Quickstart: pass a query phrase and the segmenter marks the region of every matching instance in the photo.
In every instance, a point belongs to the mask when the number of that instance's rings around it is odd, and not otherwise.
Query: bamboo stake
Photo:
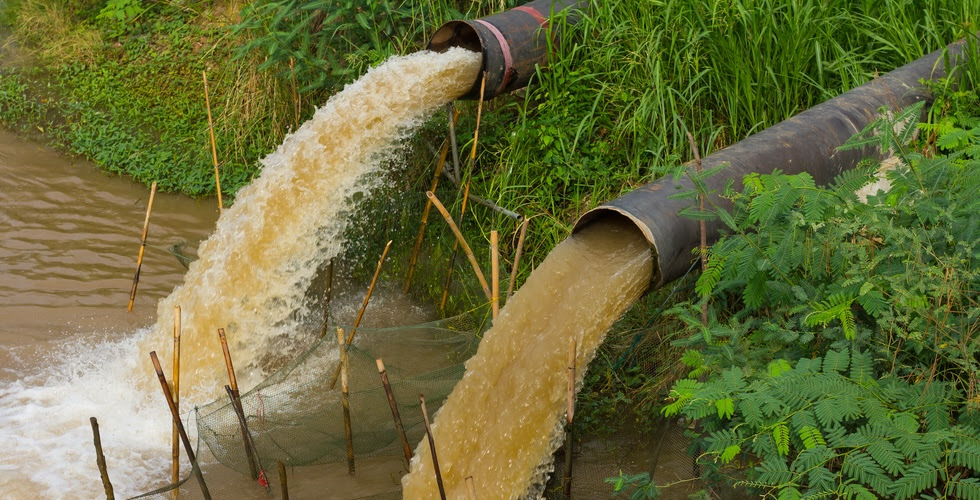
[[[526,232],[529,224],[530,218],[524,218],[521,227],[517,244],[514,263],[512,269],[510,277],[506,300],[509,301],[515,287],[518,268],[522,255]]]
[[[135,298],[140,275],[140,272],[147,240],[149,222],[153,203],[157,187],[157,182],[152,182],[151,191],[141,237],[141,242],[138,254],[137,267],[133,280],[127,309],[128,313],[132,310]]]
[[[94,444],[96,452],[97,463],[101,476],[107,500],[114,500],[114,494],[113,487],[110,481],[107,470],[107,466],[103,452],[100,435],[99,426],[96,417],[90,417],[90,422],[92,427],[94,439]]]
[[[278,461],[278,470],[280,479],[281,489],[281,500],[289,500],[288,486],[287,481],[287,477],[285,467],[283,461]]]
[[[352,329],[346,340],[345,346],[349,346],[352,342],[361,321],[364,313],[372,295],[383,264],[393,240],[389,240],[385,247],[377,265],[376,269],[361,307],[356,318]],[[340,366],[337,367],[329,388],[333,390],[336,385],[337,380],[340,374]]]
[[[173,351],[173,370],[172,374],[173,382],[173,393],[174,403],[179,413],[180,395],[180,387],[179,383],[180,367],[180,348],[181,328],[181,309],[178,304],[174,309]],[[179,433],[175,424],[172,431],[172,484],[177,484],[179,481],[179,451],[180,447],[179,438]],[[175,493],[175,497],[180,496]],[[175,492],[180,490],[174,489]]]
[[[210,133],[210,139],[213,161],[216,184],[216,188],[219,212],[219,216],[223,210],[222,194],[218,167],[218,160],[216,150],[216,144],[213,124],[210,103],[206,71],[202,71],[203,78],[209,129]]]
[[[499,312],[499,262],[498,239],[498,232],[495,230],[491,230],[490,235],[491,267],[491,282],[492,296],[491,300],[492,310],[492,316],[495,320]]]
[[[454,104],[451,102],[447,104],[447,116],[449,124],[449,135],[453,161],[453,169],[449,176],[458,187],[460,180],[460,163],[455,130],[455,123],[459,113],[455,108]]]
[[[237,395],[239,390],[238,388],[237,379],[229,349],[225,332],[223,328],[218,328],[218,333],[222,348],[231,388]]]
[[[425,231],[432,204],[431,200],[427,200],[423,212],[419,231],[410,260],[406,280],[403,287],[403,291],[408,292],[413,277],[418,255],[422,244]],[[429,191],[435,192],[437,188],[440,175],[446,162],[449,146],[449,140],[444,142],[436,167]],[[451,120],[455,122],[461,112],[457,111]]]
[[[444,310],[446,302],[448,298],[449,289],[457,255],[457,251],[459,246],[459,240],[454,240],[453,245],[443,292],[442,295],[440,305],[440,311]],[[464,217],[469,198],[470,182],[468,181],[464,189],[463,197],[460,214],[460,224],[462,223],[463,215]]]
[[[265,488],[268,494],[270,487],[264,469],[257,454],[248,452],[256,449],[253,438],[248,428],[247,421],[241,402],[240,397],[230,386],[226,384],[225,389],[231,401],[232,408],[239,422],[241,432],[243,433],[243,440],[245,444],[250,470],[258,469],[259,473],[252,478],[257,479],[260,485]]]
[[[347,453],[348,474],[355,475],[355,466],[352,436],[351,417],[350,412],[348,379],[349,361],[347,347],[344,337],[344,333],[341,328],[337,328],[337,338],[340,358],[341,378],[341,393]]]
[[[472,172],[474,168],[476,152],[478,144],[479,132],[482,114],[482,107],[484,96],[487,75],[484,70],[481,81],[480,96],[478,103],[478,107],[474,133],[473,143],[471,149],[468,171],[468,177],[472,177]]]
[[[573,436],[573,423],[575,396],[575,378],[576,350],[576,342],[574,338],[571,338],[569,344],[569,351],[567,368],[568,372],[567,402],[566,417],[565,448],[564,491],[566,500],[571,498],[572,472]]]
[[[410,464],[412,456],[411,448],[407,438],[399,412],[382,359],[376,359],[376,363],[392,414],[396,429],[403,446],[403,451],[408,464]]]
[[[477,500],[477,497],[474,478],[471,475],[465,478],[467,490],[468,500]]]
[[[446,500],[446,496],[440,471],[433,437],[428,416],[424,395],[419,394],[419,398],[421,405],[421,410],[432,459],[436,480],[440,494],[441,500]]]
[[[297,89],[297,82],[295,73],[294,58],[290,57],[289,62],[292,88],[294,113],[294,131],[298,129],[301,112],[301,103]]]
[[[321,333],[321,338],[325,336],[329,320],[329,310],[332,294],[332,284],[334,265],[334,260],[331,259],[327,268],[327,272],[324,308],[324,318]]]
[[[234,411],[241,414],[240,425],[243,438],[243,444],[249,465],[251,478],[254,480],[260,479],[260,471],[261,467],[256,466],[257,459],[254,451],[251,446],[250,438],[250,434],[247,428],[247,422],[244,418],[244,411],[241,405],[240,395],[237,380],[224,329],[218,327],[218,333],[223,352],[230,383],[231,397]]]
[[[231,401],[233,410],[237,417],[246,447],[246,450],[255,450],[255,444],[247,425],[247,421],[241,403],[239,395],[235,393],[230,386],[226,384],[225,389]],[[265,488],[267,492],[271,489],[265,476],[265,472],[257,455],[252,453],[248,458],[250,469],[258,469],[259,473],[253,479],[258,479],[259,484]]]
[[[177,425],[179,434],[197,479],[203,495],[206,500],[212,500],[206,485],[203,475],[198,464],[190,442],[180,418],[179,413],[175,404],[168,384],[155,351],[151,351],[150,356],[154,369],[161,384],[163,392],[171,411],[173,421]]]
[[[702,218],[699,222],[700,241],[699,248],[702,272],[706,271],[707,265],[707,238],[706,223]],[[695,170],[699,175],[702,171],[702,164],[697,145],[693,136],[689,131],[685,131],[692,150],[695,162]],[[702,324],[707,325],[708,321],[708,301],[706,300],[702,303],[701,312],[701,318]],[[704,212],[705,208],[705,194],[699,192],[698,197],[699,211]]]
[[[478,264],[472,251],[456,224],[449,213],[438,199],[435,194],[430,191],[426,194],[446,220],[456,237],[459,244],[463,249],[473,268],[479,282],[488,300],[492,300],[492,295],[484,275]]]

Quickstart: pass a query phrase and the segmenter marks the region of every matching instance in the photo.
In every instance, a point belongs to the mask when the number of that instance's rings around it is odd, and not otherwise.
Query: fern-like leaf
[[[700,297],[704,298],[710,295],[721,278],[723,268],[727,257],[711,255],[708,260],[706,268],[699,277],[695,286],[695,290]]]
[[[802,498],[801,492],[794,486],[787,486],[780,489],[777,496],[777,500],[798,500]]]
[[[980,500],[980,478],[974,477],[970,477],[963,479],[958,478],[950,481],[953,490],[957,497],[968,500]]]
[[[869,455],[890,474],[894,476],[898,476],[902,474],[905,468],[902,455],[896,447],[889,441],[885,439],[874,439],[866,449]]]
[[[973,443],[965,442],[958,442],[949,452],[948,459],[950,464],[971,469],[976,473],[980,473],[980,445]]]
[[[787,483],[791,480],[792,475],[784,459],[780,457],[773,457],[769,456],[755,470],[760,473],[758,480],[763,484],[771,486],[775,486]]]
[[[882,495],[886,495],[890,494],[891,486],[892,482],[885,472],[867,453],[860,451],[849,453],[845,459],[842,467],[842,471],[849,476],[870,487]]]
[[[820,431],[820,430],[815,427],[807,425],[799,429],[798,434],[806,449],[810,449],[819,446],[826,446],[826,441]]]
[[[937,464],[933,462],[920,462],[912,465],[906,472],[905,475],[894,482],[893,491],[894,498],[901,500],[909,498],[914,498],[922,492],[935,487],[939,478],[941,467]]]
[[[787,456],[789,453],[789,446],[790,442],[789,437],[789,428],[785,422],[779,422],[773,429],[772,434],[775,441],[778,453],[783,456]]]
[[[846,371],[849,363],[849,352],[846,348],[842,351],[837,351],[830,349],[824,357],[823,368],[824,373],[842,372]]]

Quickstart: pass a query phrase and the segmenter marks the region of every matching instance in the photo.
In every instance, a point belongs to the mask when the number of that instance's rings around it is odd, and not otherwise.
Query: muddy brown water
[[[213,229],[218,210],[213,200],[194,200],[182,195],[156,193],[137,296],[132,313],[126,311],[149,195],[149,189],[126,178],[105,175],[88,162],[70,158],[0,130],[0,304],[0,345],[13,346],[57,341],[80,331],[127,332],[150,323],[155,317],[156,302],[167,295],[181,279],[186,269],[169,249],[176,245],[186,245],[189,252]]]
[[[126,311],[149,195],[148,188],[125,177],[106,175],[90,162],[71,158],[0,129],[0,402],[0,420],[10,433],[15,448],[43,446],[37,435],[68,431],[61,426],[27,425],[49,418],[51,413],[69,414],[74,421],[98,415],[108,453],[118,455],[120,443],[112,438],[111,420],[102,409],[86,408],[90,395],[39,408],[37,400],[60,396],[55,384],[42,388],[22,380],[42,380],[51,376],[47,367],[54,363],[77,364],[62,354],[100,348],[100,342],[125,342],[156,321],[157,303],[182,282],[187,269],[172,251],[176,245],[184,255],[195,257],[197,245],[213,231],[218,214],[214,198],[198,199],[158,192],[154,198],[147,243],[133,312]],[[97,471],[87,470],[92,484],[74,485],[55,476],[78,467],[92,469],[90,436],[82,435],[76,452],[82,460],[75,465],[33,461],[37,458],[0,451],[0,485],[4,498],[35,498],[40,491],[50,498],[84,498],[99,488]],[[433,320],[433,311],[408,298],[396,284],[380,283],[363,325],[380,327]],[[349,323],[361,304],[366,284],[350,282],[340,274],[333,285],[332,316]],[[353,491],[371,491],[364,485],[381,480],[396,484],[401,466],[397,458],[362,466],[362,481],[348,486],[347,497],[360,496]],[[307,470],[293,479],[296,494],[321,492],[324,477],[332,477],[331,467]],[[133,480],[125,476],[125,463],[115,460],[114,478],[124,492],[135,493],[160,485],[160,477],[138,482],[135,490],[124,487]],[[222,478],[235,489],[254,491],[249,482],[216,464],[206,466],[211,477]],[[84,378],[92,358],[108,360],[112,354],[82,353],[78,377]],[[157,416],[165,415],[165,405],[160,397]],[[42,397],[23,396],[25,392],[46,392]],[[34,469],[49,469],[45,475],[25,472]],[[107,393],[116,390],[98,382]],[[60,359],[51,359],[49,351],[57,352]]]

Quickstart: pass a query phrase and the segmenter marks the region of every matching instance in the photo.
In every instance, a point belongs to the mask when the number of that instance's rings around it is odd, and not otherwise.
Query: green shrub
[[[698,423],[699,460],[714,478],[729,476],[762,493],[782,498],[829,496],[865,498],[883,497],[902,498],[938,497],[977,498],[980,494],[980,344],[977,340],[980,239],[980,121],[973,116],[945,115],[935,124],[915,126],[922,104],[873,122],[843,148],[873,145],[896,152],[901,163],[886,173],[892,187],[860,201],[854,192],[874,179],[877,165],[869,165],[844,173],[829,188],[816,187],[809,175],[753,174],[743,179],[744,191],[725,194],[735,202],[732,210],[713,208],[730,233],[711,247],[708,265],[695,287],[701,299],[677,305],[671,312],[688,325],[689,337],[677,344],[692,349],[683,357],[689,376],[675,384],[663,412],[667,416],[682,415]],[[908,143],[916,130],[932,133],[938,151],[918,152]],[[709,323],[701,324],[701,302],[709,301]],[[966,94],[944,98],[972,102]]]

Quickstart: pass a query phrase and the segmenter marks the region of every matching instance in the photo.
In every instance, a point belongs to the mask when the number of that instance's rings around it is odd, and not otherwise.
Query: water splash
[[[320,265],[338,254],[344,245],[342,239],[355,194],[370,191],[382,178],[376,174],[397,151],[401,142],[437,108],[466,91],[476,79],[481,59],[478,53],[458,49],[439,54],[426,51],[389,59],[334,96],[280,146],[277,151],[263,160],[262,176],[241,190],[234,205],[223,213],[213,235],[199,247],[199,259],[191,265],[183,284],[159,305],[153,339],[159,352],[166,352],[173,327],[173,307],[180,304],[182,311],[182,387],[195,387],[203,394],[217,395],[225,373],[216,328],[225,328],[244,387],[264,376],[256,361],[273,338],[293,335],[297,329],[291,315],[301,306],[303,295]]]

